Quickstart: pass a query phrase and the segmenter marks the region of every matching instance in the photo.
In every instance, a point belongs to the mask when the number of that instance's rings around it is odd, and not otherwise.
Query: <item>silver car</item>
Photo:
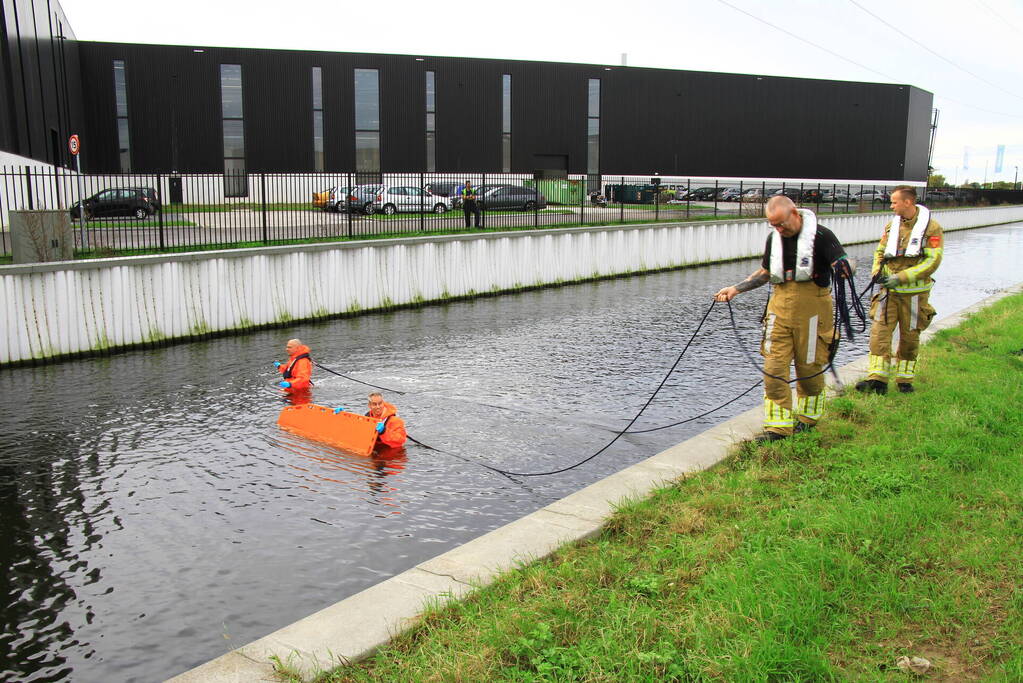
[[[452,202],[450,198],[432,194],[428,191],[415,186],[399,186],[383,185],[365,211],[369,213],[382,213],[386,215],[391,215],[401,212],[421,212],[446,213],[452,209]]]

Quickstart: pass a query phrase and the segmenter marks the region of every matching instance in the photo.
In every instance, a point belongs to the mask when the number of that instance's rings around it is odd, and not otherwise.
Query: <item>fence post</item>
[[[621,177],[620,182],[618,194],[618,198],[620,206],[620,223],[624,224],[624,177]]]
[[[350,201],[349,197],[355,197],[355,189],[352,183],[352,175],[349,171],[346,175],[347,195],[345,199],[345,203],[347,220],[347,235],[349,239],[352,238],[353,233],[352,218],[353,211],[355,210],[354,203]]]
[[[268,240],[267,218],[266,199],[266,191],[265,172],[260,172],[261,186],[261,206],[262,228],[262,241],[265,245]]]
[[[28,209],[31,210],[35,208],[34,205],[31,169],[29,166],[24,166],[25,186]]]
[[[420,232],[425,232],[425,211],[426,207],[425,205],[426,201],[425,188],[425,178],[424,173],[420,172],[420,181],[419,185],[420,191],[424,194],[420,194],[421,200],[420,199],[419,228]],[[430,209],[432,213],[432,202],[431,202]]]
[[[582,226],[585,222],[584,218],[585,210],[584,196],[588,195],[588,176],[584,176],[586,179],[581,182],[580,189],[580,216],[579,225]]]
[[[715,220],[718,216],[718,200],[719,184],[719,180],[715,178],[714,203],[714,214]]]
[[[691,198],[691,179],[687,179],[686,200],[686,218],[689,219],[690,218]]]
[[[166,249],[165,238],[164,208],[165,198],[163,194],[162,179],[162,173],[157,173],[157,181],[156,185],[158,198],[160,196],[160,209],[157,211],[159,219],[159,241],[160,249],[162,250]]]

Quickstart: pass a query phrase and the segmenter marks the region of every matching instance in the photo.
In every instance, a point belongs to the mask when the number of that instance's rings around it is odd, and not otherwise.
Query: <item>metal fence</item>
[[[870,185],[616,176],[572,176],[566,179],[537,180],[527,175],[492,173],[435,174],[262,173],[227,179],[221,174],[130,174],[81,176],[84,211],[78,206],[79,176],[62,168],[0,167],[0,254],[10,254],[9,209],[56,209],[70,211],[79,255],[108,255],[375,237],[457,232],[469,229],[510,230],[763,216],[763,204],[771,195],[784,194],[818,214],[887,211],[890,185]],[[1023,191],[919,188],[922,203],[941,208],[1023,202]],[[474,187],[478,214],[461,199],[466,180]]]

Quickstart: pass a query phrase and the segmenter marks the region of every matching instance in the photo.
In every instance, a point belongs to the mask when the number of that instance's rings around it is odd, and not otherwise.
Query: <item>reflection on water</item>
[[[77,681],[152,681],[179,673],[499,526],[760,403],[758,391],[715,413],[678,428],[624,436],[602,456],[561,476],[513,480],[472,465],[475,461],[518,471],[546,470],[572,464],[602,447],[648,399],[707,309],[712,292],[747,275],[756,265],[748,261],[381,314],[49,366],[0,371],[0,391],[9,398],[0,423],[0,680]],[[274,424],[284,401],[271,364],[285,338],[301,336],[322,364],[366,381],[411,392],[391,395],[412,436],[458,457],[410,443],[401,451],[362,458],[283,432]],[[707,411],[749,387],[757,377],[737,347],[724,309],[719,309],[634,429],[656,427]],[[1023,226],[950,233],[932,301],[942,317],[1020,279]],[[324,405],[364,406],[368,388],[317,371],[313,398]],[[745,342],[754,350],[766,289],[735,300]],[[840,350],[839,364],[866,352],[865,335]],[[871,244],[850,251],[868,260]]]

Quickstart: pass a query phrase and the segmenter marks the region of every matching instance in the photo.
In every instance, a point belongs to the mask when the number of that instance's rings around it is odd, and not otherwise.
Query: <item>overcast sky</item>
[[[60,0],[78,39],[138,43],[276,48],[539,60],[619,65],[625,52],[630,66],[902,83],[931,91],[940,114],[933,165],[951,181],[983,181],[987,163],[987,180],[1013,180],[1015,166],[1023,166],[1023,3],[1019,0],[708,0],[653,3],[612,1],[422,2],[350,3],[265,0]],[[1002,173],[995,173],[996,146],[1006,145]],[[966,147],[969,169],[963,168]]]

